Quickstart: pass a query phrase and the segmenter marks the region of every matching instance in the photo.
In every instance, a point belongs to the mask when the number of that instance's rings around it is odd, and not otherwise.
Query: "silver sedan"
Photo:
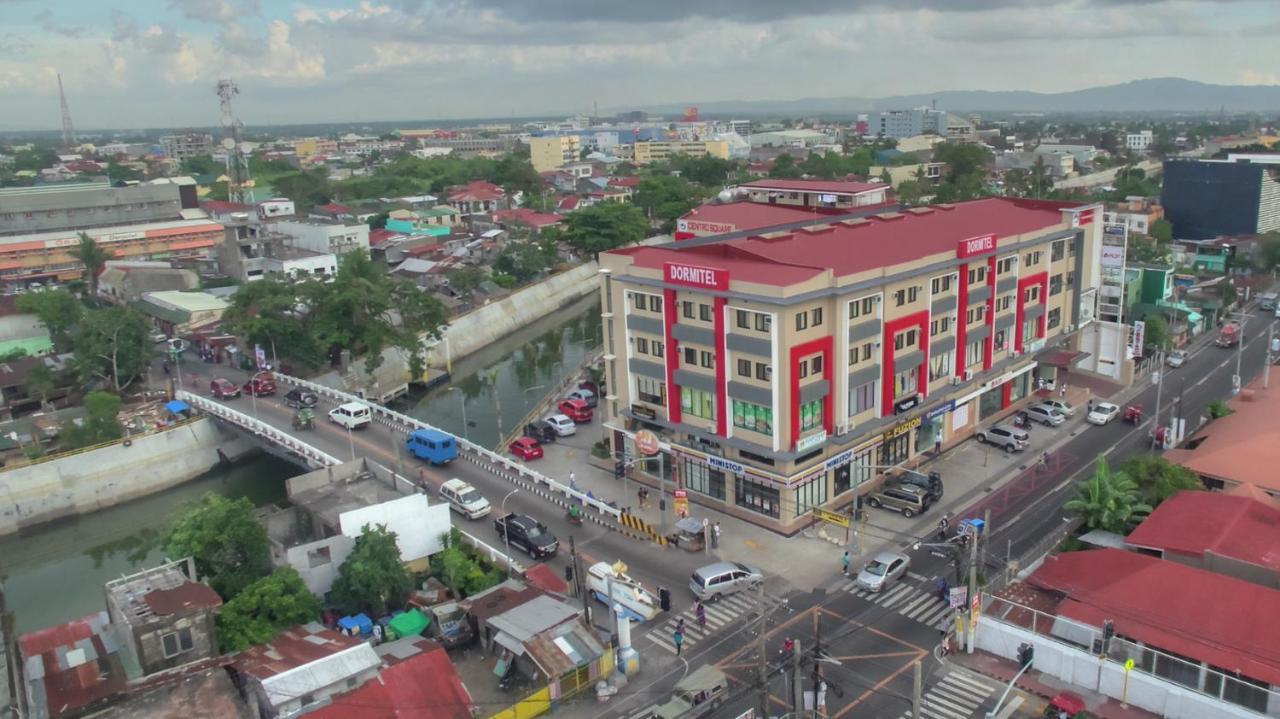
[[[878,592],[883,590],[893,581],[898,579],[906,573],[910,565],[910,559],[907,555],[894,552],[882,552],[875,557],[861,570],[856,579],[857,585],[872,592]]]

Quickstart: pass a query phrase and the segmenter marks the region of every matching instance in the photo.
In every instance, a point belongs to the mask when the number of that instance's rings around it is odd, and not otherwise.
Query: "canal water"
[[[274,457],[258,456],[230,467],[217,469],[198,480],[100,512],[39,527],[18,536],[0,538],[0,574],[8,608],[15,614],[16,631],[20,633],[71,620],[104,608],[103,582],[164,560],[157,541],[178,508],[211,491],[230,497],[248,497],[257,507],[285,502],[284,480],[302,473],[301,467]],[[400,410],[491,448],[499,438],[498,407],[504,418],[502,429],[506,433],[600,343],[599,298],[593,294],[544,318],[453,365],[453,382],[401,402]]]

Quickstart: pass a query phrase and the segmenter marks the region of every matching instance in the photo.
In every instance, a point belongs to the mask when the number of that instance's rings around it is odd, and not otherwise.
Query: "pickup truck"
[[[727,677],[720,669],[710,665],[704,665],[676,684],[671,698],[664,704],[651,706],[632,715],[629,719],[695,719],[711,713],[719,709],[725,698],[728,686]]]
[[[558,540],[546,527],[529,516],[510,513],[494,520],[494,526],[500,541],[522,550],[534,559],[554,557],[558,548]]]

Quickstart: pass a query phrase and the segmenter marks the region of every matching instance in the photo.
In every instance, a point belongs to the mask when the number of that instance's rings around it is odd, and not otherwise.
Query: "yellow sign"
[[[850,520],[847,516],[821,509],[815,508],[813,512],[816,519],[846,528],[850,527]]]
[[[1124,666],[1124,671],[1127,673],[1133,669],[1135,665],[1135,661],[1131,658],[1125,661]]]
[[[674,489],[674,511],[679,516],[686,516],[688,513],[688,503],[687,490],[681,489]]]
[[[918,427],[922,424],[922,420],[920,416],[916,416],[897,425],[890,430],[885,432],[882,436],[882,441],[888,441],[898,437]]]

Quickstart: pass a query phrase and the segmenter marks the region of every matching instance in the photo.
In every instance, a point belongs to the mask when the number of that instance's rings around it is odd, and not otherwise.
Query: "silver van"
[[[702,600],[712,600],[718,597],[755,587],[764,581],[763,574],[757,569],[741,563],[721,561],[698,569],[692,575],[689,587],[696,597]]]

